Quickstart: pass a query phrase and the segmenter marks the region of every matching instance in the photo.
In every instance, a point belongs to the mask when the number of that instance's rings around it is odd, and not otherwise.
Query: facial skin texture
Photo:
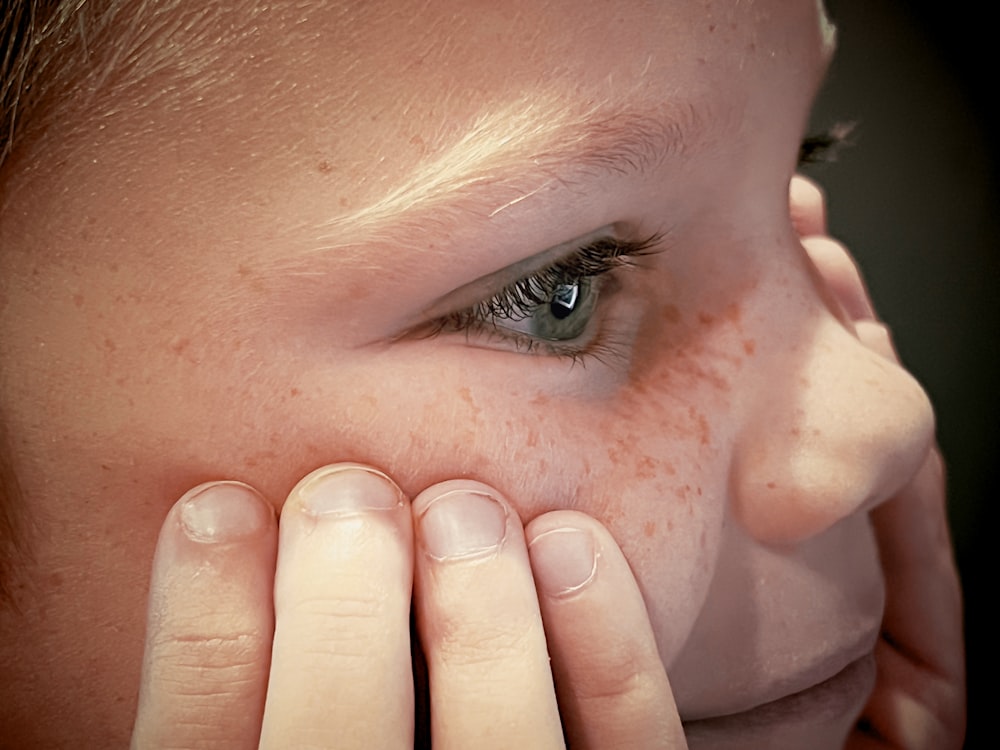
[[[178,24],[176,47],[207,68],[163,65],[155,75],[100,98],[91,114],[50,130],[8,169],[0,228],[0,357],[4,374],[0,402],[32,532],[33,562],[26,567],[19,612],[1,615],[0,648],[6,679],[0,735],[16,732],[42,745],[103,746],[127,741],[142,653],[148,570],[157,531],[173,500],[198,483],[224,477],[246,481],[278,501],[312,468],[339,460],[380,466],[411,496],[436,481],[464,476],[490,483],[515,502],[524,521],[555,507],[580,509],[605,523],[628,558],[642,589],[682,717],[691,720],[743,711],[825,680],[870,650],[880,623],[883,593],[867,512],[904,484],[928,450],[933,420],[925,395],[909,376],[862,346],[811,270],[788,218],[787,191],[807,113],[831,53],[815,4],[806,0],[625,2],[463,3],[411,7],[386,1],[348,10],[277,3],[255,14],[238,10],[215,21],[233,34],[227,47],[199,57],[214,35]],[[600,300],[593,327],[613,340],[613,353],[580,360],[517,351],[493,337],[446,332],[432,339],[408,333],[454,289],[608,225],[627,236],[663,235],[660,251],[619,274],[620,288]],[[864,700],[863,692],[832,718],[797,711],[770,719],[756,731],[778,743],[837,747]],[[673,142],[629,151],[643,169],[603,168],[615,129],[625,125]],[[729,746],[708,724],[691,728],[691,747]]]

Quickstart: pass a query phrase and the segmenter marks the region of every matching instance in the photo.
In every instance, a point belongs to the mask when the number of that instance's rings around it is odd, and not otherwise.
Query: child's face
[[[91,116],[41,141],[29,170],[9,183],[0,235],[3,288],[0,402],[27,508],[36,526],[34,592],[24,606],[35,627],[16,644],[18,675],[36,675],[49,711],[127,734],[141,655],[148,567],[157,530],[169,505],[190,486],[214,478],[244,479],[279,500],[307,471],[330,461],[359,460],[385,469],[411,494],[440,479],[471,476],[494,485],[517,503],[524,521],[557,506],[581,509],[606,523],[630,560],[643,591],[684,719],[736,713],[809,687],[866,653],[880,624],[883,591],[866,512],[907,480],[928,444],[932,419],[924,394],[907,375],[863,349],[819,287],[788,220],[787,190],[807,112],[831,51],[812,0],[498,3],[440,2],[405,8],[389,0],[338,11],[271,3],[267,13],[213,12],[176,32],[155,73],[93,105]],[[631,241],[657,236],[654,252],[578,288],[576,306],[547,305],[517,328],[456,330],[454,313],[488,300],[510,284],[587,242],[595,234]],[[802,724],[829,738],[812,698],[763,722],[766,731]],[[864,696],[848,690],[833,724],[844,727]],[[441,317],[453,322],[436,336],[423,335]]]

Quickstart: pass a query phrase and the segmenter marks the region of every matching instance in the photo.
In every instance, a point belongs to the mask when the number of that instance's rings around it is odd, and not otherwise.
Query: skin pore
[[[682,719],[691,721],[738,713],[808,688],[856,662],[862,685],[882,613],[883,589],[867,512],[905,485],[926,455],[934,424],[926,396],[905,372],[861,345],[849,320],[819,283],[788,217],[788,185],[807,114],[833,49],[818,8],[805,0],[736,3],[673,2],[576,3],[436,3],[418,10],[393,1],[354,6],[244,3],[211,19],[215,26],[173,23],[150,71],[99,93],[90,112],[52,126],[6,167],[1,225],[0,404],[31,530],[31,555],[16,609],[0,614],[0,652],[12,685],[1,727],[41,745],[102,746],[126,741],[135,709],[151,555],[161,522],[174,500],[199,482],[222,478],[245,480],[278,504],[303,475],[331,461],[358,461],[385,469],[410,497],[444,478],[473,477],[503,491],[524,521],[554,508],[580,509],[604,523],[627,557],[641,588]],[[655,245],[607,274],[585,333],[574,342],[516,343],[505,328],[427,333],[427,325],[483,301],[596,236]],[[865,699],[861,688],[832,716],[789,711],[762,723],[760,733],[813,747],[838,747]],[[715,730],[690,724],[691,747]]]

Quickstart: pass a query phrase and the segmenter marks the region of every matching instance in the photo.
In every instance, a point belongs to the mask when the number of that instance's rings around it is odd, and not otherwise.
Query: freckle
[[[711,431],[707,420],[703,414],[699,412],[693,407],[689,407],[689,417],[697,423],[698,440],[701,445],[709,445],[711,437]]]
[[[656,526],[655,522],[650,520],[643,523],[643,533],[648,539],[654,536],[656,530]]]
[[[725,309],[724,314],[725,318],[730,322],[736,325],[740,324],[742,314],[740,306],[735,303],[730,303]]]
[[[294,387],[290,389],[290,396],[293,397],[297,397],[301,395],[301,391],[298,387]]]
[[[539,393],[531,399],[529,403],[534,406],[546,406],[549,402],[549,397],[544,394]]]
[[[248,277],[251,273],[250,269],[244,264],[240,264],[237,270],[238,274],[242,277]]]
[[[792,436],[799,437],[801,434],[801,430],[798,428],[792,428],[790,432]]]
[[[635,469],[635,473],[638,478],[645,479],[655,478],[656,474],[656,469],[657,465],[655,460],[651,457],[647,455],[641,458],[637,463]]]
[[[81,308],[83,306],[85,299],[82,294],[77,293],[73,295],[73,300],[74,304],[77,308]]]
[[[765,486],[769,489],[775,489],[776,487],[776,483],[774,482],[767,482]]]
[[[742,342],[745,353],[750,356],[754,356],[756,345],[755,340],[751,339],[747,339]]]
[[[189,338],[180,336],[175,336],[170,342],[169,346],[178,355],[182,354],[189,346],[191,342]]]
[[[109,338],[105,338],[104,342],[104,346],[108,351],[113,352],[117,349],[115,342]]]
[[[666,304],[662,310],[662,318],[668,323],[677,324],[681,319],[680,312],[676,306],[671,304]]]
[[[105,471],[111,471],[111,467],[106,464],[101,463],[103,464],[100,464],[100,468]]]
[[[338,202],[341,207],[346,209],[349,205],[349,201],[347,197],[345,196],[341,196],[343,197],[340,197]]]
[[[716,322],[715,317],[707,313],[701,312],[697,316],[698,321],[703,325],[710,325]]]

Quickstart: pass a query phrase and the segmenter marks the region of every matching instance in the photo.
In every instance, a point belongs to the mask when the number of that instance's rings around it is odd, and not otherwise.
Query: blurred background
[[[827,189],[832,233],[853,250],[867,278],[880,314],[891,324],[901,356],[929,392],[937,410],[940,441],[949,470],[949,513],[965,595],[969,682],[969,748],[997,747],[987,702],[996,650],[992,636],[999,618],[989,613],[998,567],[990,552],[1000,549],[996,502],[1000,494],[996,468],[1000,457],[1000,218],[998,83],[998,43],[994,27],[970,0],[955,0],[946,4],[924,0],[825,0],[839,31],[839,51],[813,116],[814,130],[823,130],[840,121],[856,122],[852,147],[842,152],[834,164],[819,165],[807,171]]]

